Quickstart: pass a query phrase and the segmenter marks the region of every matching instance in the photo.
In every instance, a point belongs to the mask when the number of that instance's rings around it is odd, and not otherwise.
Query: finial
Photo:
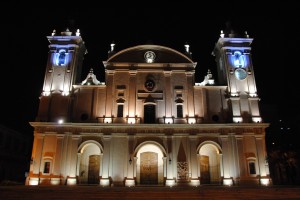
[[[80,36],[80,31],[81,30],[77,29],[76,34],[76,36]]]
[[[221,30],[220,37],[223,38],[224,38],[225,34],[224,34],[223,30]]]
[[[115,44],[113,40],[110,46],[111,46],[111,52],[115,51],[114,50],[114,48]]]
[[[248,38],[249,38],[249,36],[246,30],[245,33],[245,37]]]
[[[55,36],[56,32],[55,28],[52,33],[52,36]]]
[[[184,46],[187,53],[189,53],[189,49],[190,45],[186,42]]]

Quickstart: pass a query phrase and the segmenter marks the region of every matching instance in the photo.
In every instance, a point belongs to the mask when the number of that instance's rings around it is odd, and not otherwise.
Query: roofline
[[[108,58],[109,59],[105,62],[110,62],[110,60],[111,60],[115,57],[119,55],[128,51],[135,50],[133,49],[148,47],[148,48],[153,47],[159,47],[173,52],[185,58],[191,62],[192,63],[194,63],[193,60],[192,60],[188,57],[182,53],[178,51],[168,47],[159,45],[138,45],[136,46],[127,48],[120,51]]]

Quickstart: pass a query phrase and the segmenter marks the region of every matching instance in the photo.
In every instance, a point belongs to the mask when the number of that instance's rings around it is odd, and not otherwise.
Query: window
[[[253,162],[249,162],[249,174],[251,175],[255,175],[256,174],[255,163],[256,162],[251,161]]]
[[[66,56],[64,51],[63,51],[59,53],[58,64],[59,65],[64,65],[65,63],[65,56]]]
[[[177,105],[177,117],[179,118],[183,118],[183,109],[182,105]]]
[[[123,106],[124,108],[123,104],[119,104],[118,106],[117,113],[117,117],[123,117]]]
[[[43,173],[48,174],[50,173],[50,162],[48,161],[47,160],[44,164],[44,168]]]

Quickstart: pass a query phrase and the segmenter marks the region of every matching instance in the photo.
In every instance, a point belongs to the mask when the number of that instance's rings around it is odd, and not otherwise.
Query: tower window
[[[50,173],[50,162],[48,161],[47,160],[44,164],[44,168],[43,173],[48,174]]]
[[[59,53],[58,64],[59,65],[64,65],[65,63],[65,58],[66,56],[64,51],[63,51]]]
[[[248,163],[249,167],[249,174],[251,175],[255,175],[256,174],[255,163],[256,162],[250,162]]]
[[[183,109],[182,105],[177,105],[177,116],[178,118],[182,118],[183,116]]]
[[[123,111],[124,105],[123,104],[119,104],[118,106],[117,113],[117,117],[123,117]]]

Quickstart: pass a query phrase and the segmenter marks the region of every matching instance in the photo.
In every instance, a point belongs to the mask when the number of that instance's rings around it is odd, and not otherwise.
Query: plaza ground
[[[48,200],[64,200],[66,199],[71,200],[110,199],[108,200],[117,199],[136,200],[140,199],[145,200],[150,199],[159,200],[161,199],[166,200],[197,199],[212,200],[216,199],[229,200],[241,199],[246,200],[262,200],[271,199],[294,200],[300,200],[300,186],[210,186],[188,187],[170,187],[148,186],[126,187],[113,187],[87,186],[19,186],[0,186],[0,199],[3,200]]]

